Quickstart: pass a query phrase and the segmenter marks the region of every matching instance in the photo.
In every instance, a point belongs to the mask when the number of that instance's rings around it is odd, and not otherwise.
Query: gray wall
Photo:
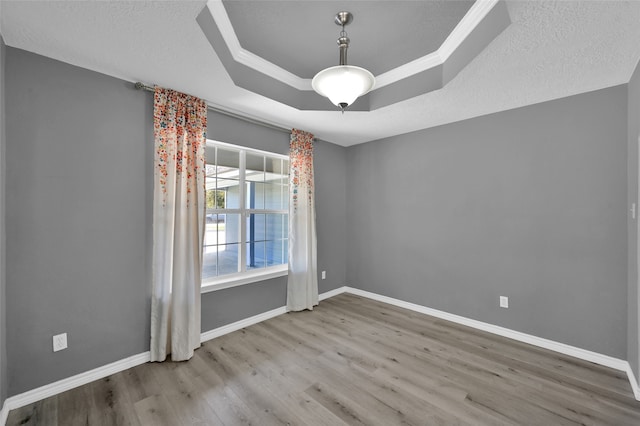
[[[4,83],[5,69],[5,43],[0,35],[0,406],[1,408],[7,396],[6,339],[6,298],[5,291],[6,285],[5,252],[5,201],[5,144],[5,87]]]
[[[630,272],[627,280],[627,230],[627,150],[631,177],[639,125],[640,87],[637,72],[628,86],[620,86],[348,148],[321,141],[316,142],[315,167],[319,271],[327,270],[327,280],[319,280],[320,293],[349,285],[625,359],[638,371],[637,286]],[[0,379],[1,393],[12,395],[148,350],[149,335],[152,156],[152,94],[134,91],[129,83],[12,48],[6,48],[6,151],[7,325],[8,385]],[[285,305],[286,276],[202,295],[202,331],[208,330]],[[211,139],[287,154],[289,135],[210,112],[208,134]],[[52,353],[51,335],[62,332],[69,333],[69,350]],[[498,295],[510,296],[510,309],[498,309]],[[629,185],[629,198],[638,190]],[[0,333],[5,324],[0,311]]]
[[[627,101],[626,86],[619,86],[351,147],[347,151],[348,281],[351,286],[624,359],[627,355]],[[510,309],[498,308],[499,295],[510,297]]]
[[[640,383],[640,321],[638,309],[640,305],[640,297],[638,289],[638,221],[628,215],[628,324],[627,336],[628,344],[627,358],[636,377]],[[635,202],[638,210],[638,181],[639,177],[638,170],[638,149],[640,133],[640,66],[637,66],[628,84],[628,158],[627,162],[628,178],[628,206]]]
[[[346,285],[347,255],[347,218],[346,214],[347,198],[347,171],[346,148],[322,141],[317,141],[314,145],[314,162],[315,196],[318,249],[318,280],[319,292],[322,293]],[[326,273],[326,280],[321,280],[321,273],[324,269]]]
[[[13,395],[149,350],[150,280],[153,167],[152,93],[134,91],[132,84],[17,49],[7,48],[6,68],[7,130],[6,234],[7,242],[7,299],[8,395]],[[316,165],[319,266],[327,270],[327,280],[319,282],[321,292],[345,285],[346,173],[345,149],[325,142],[317,142]],[[286,276],[262,282],[205,294],[202,298],[202,330],[205,331],[285,305]],[[213,139],[284,154],[288,152],[289,135],[222,115],[209,113],[208,136]],[[52,334],[68,332],[69,349],[52,353]]]
[[[10,396],[149,350],[151,201],[153,149],[152,101],[134,90],[131,84],[13,48],[7,48],[6,80],[7,148],[6,224],[7,232],[7,332]],[[52,353],[52,335],[68,332],[68,350]]]
[[[314,165],[316,194],[316,222],[318,238],[318,280],[320,293],[346,285],[346,148],[323,141],[316,141],[314,145]],[[284,306],[286,302],[286,287],[287,277],[280,277],[261,282],[203,294],[202,299],[202,332],[267,311]],[[210,111],[208,118],[208,138],[220,141],[281,154],[288,154],[289,146],[289,134],[244,122]],[[327,270],[327,280],[321,280],[321,270]]]

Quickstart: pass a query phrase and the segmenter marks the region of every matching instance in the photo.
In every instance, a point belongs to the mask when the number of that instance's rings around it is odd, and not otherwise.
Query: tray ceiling
[[[0,32],[8,46],[19,48],[129,81],[160,85],[196,95],[219,107],[281,126],[302,128],[322,139],[346,146],[620,84],[627,83],[640,57],[640,1],[503,1],[510,23],[439,88],[409,98],[404,94],[390,103],[365,111],[304,110],[237,85],[225,64],[198,22],[198,17],[213,4],[222,4],[218,0],[180,1],[0,1]],[[355,13],[355,21],[347,29],[352,40],[349,62],[373,68],[384,75],[394,66],[412,56],[418,57],[438,43],[453,17],[441,21],[435,18],[412,21],[408,25],[380,24],[381,16],[419,15],[415,10],[424,2],[374,1],[375,17],[354,8],[359,5],[335,0],[323,2],[257,1],[232,1],[228,9],[230,20],[238,30],[238,40],[276,64],[305,80],[319,64],[333,65],[337,62],[336,37],[340,28],[331,22],[334,13],[345,8]],[[376,49],[371,34],[379,34],[384,41],[392,37],[406,37],[414,47],[395,50],[385,47]],[[298,40],[290,58],[280,44],[287,31],[303,32],[307,27],[310,38]],[[269,16],[269,11],[291,7],[293,16],[300,16],[295,25],[281,22],[283,15]],[[461,2],[437,6],[460,13],[470,2]],[[266,16],[259,28],[249,29],[252,13]],[[401,85],[390,91],[392,95],[412,89]],[[277,42],[281,50],[270,50],[271,41]],[[262,12],[245,12],[251,5]],[[422,47],[419,38],[429,38]],[[309,44],[317,47],[304,49]]]
[[[396,1],[390,8],[388,2],[372,1],[351,1],[347,2],[315,1],[293,2],[271,1],[253,2],[224,0],[223,4],[238,39],[243,48],[303,78],[312,78],[319,70],[338,63],[338,50],[336,42],[341,28],[332,21],[339,7],[352,12],[355,20],[345,28],[351,40],[349,51],[349,64],[361,66],[378,75],[437,50],[472,6],[473,1]]]

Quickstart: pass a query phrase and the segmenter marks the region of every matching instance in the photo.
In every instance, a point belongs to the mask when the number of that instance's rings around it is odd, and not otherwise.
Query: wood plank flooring
[[[428,316],[352,295],[343,294],[324,301],[312,312],[290,313],[206,342],[189,362],[148,363],[13,411],[9,415],[8,425],[171,425],[502,425],[640,425],[640,402],[635,401],[625,373]]]

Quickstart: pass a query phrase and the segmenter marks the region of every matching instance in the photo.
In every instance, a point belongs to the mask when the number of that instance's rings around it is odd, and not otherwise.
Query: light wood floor
[[[640,403],[635,401],[624,373],[410,311],[351,295],[343,294],[324,301],[312,312],[290,313],[204,343],[189,362],[145,364],[11,412],[8,425],[301,425],[508,425],[640,425]]]

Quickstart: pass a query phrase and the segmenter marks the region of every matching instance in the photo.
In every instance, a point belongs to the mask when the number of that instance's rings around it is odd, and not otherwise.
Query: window
[[[206,188],[206,215],[202,283],[203,291],[215,290],[256,281],[272,277],[286,275],[288,260],[288,239],[289,161],[287,156],[250,149],[219,142],[207,141]]]

